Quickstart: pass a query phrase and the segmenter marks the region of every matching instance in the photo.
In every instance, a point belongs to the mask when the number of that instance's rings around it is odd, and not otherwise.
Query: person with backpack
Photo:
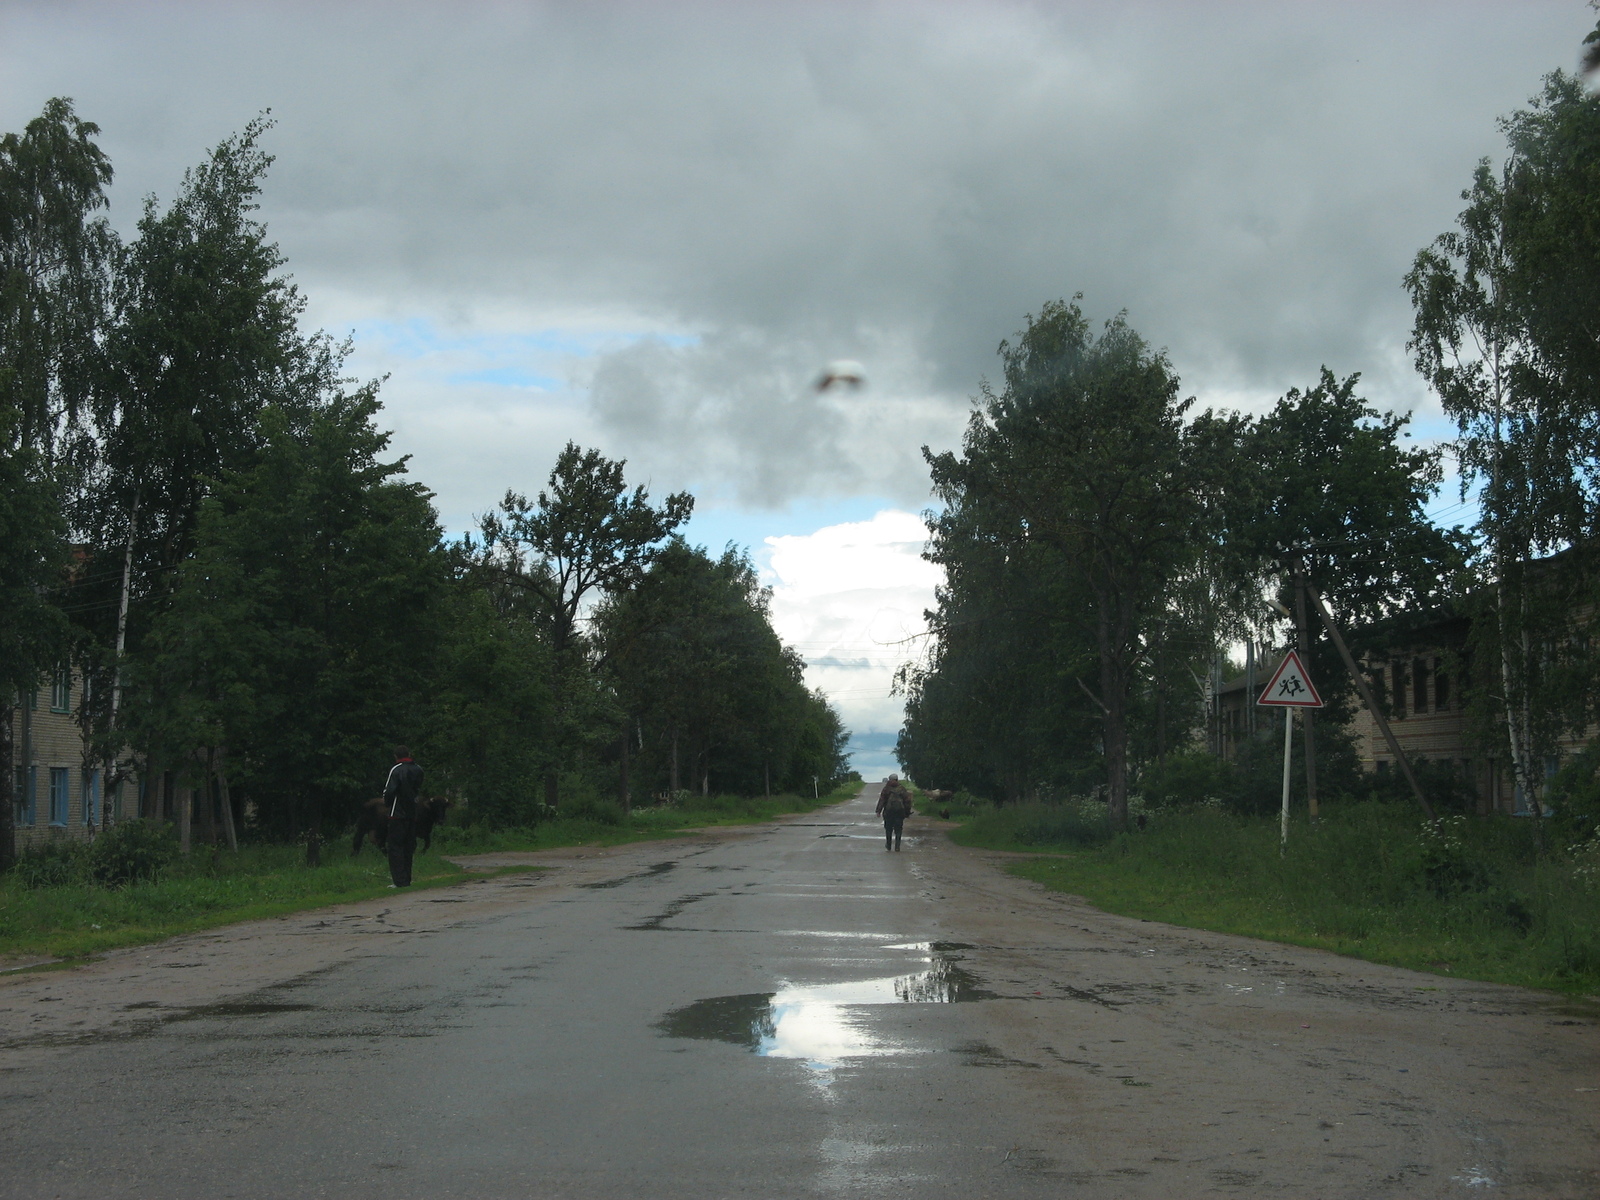
[[[415,831],[418,798],[421,790],[423,773],[405,746],[396,746],[395,751],[395,764],[389,773],[383,795],[387,828],[386,843],[392,880],[391,887],[400,888],[410,886],[416,838]]]
[[[877,814],[881,815],[884,823],[886,844],[886,851],[899,851],[903,826],[906,817],[912,813],[910,790],[900,781],[897,774],[890,774],[881,789],[876,809]]]

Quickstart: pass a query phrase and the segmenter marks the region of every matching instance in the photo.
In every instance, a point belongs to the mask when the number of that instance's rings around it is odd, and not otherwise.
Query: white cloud
[[[889,694],[895,669],[919,653],[925,610],[931,608],[943,571],[920,557],[928,532],[920,516],[889,508],[864,521],[826,526],[811,534],[766,538],[774,624],[781,637],[807,658],[807,682],[826,691],[855,735],[854,766],[870,779],[894,768],[888,750],[904,716],[902,700]]]

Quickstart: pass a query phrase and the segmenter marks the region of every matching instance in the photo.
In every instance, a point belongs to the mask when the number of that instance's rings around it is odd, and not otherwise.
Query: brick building
[[[14,748],[16,767],[13,808],[17,845],[21,849],[52,836],[87,836],[106,819],[102,764],[89,762],[85,740],[75,712],[82,700],[83,677],[64,667],[45,685],[22,697],[14,716]],[[109,799],[115,820],[120,799],[115,788]]]
[[[1448,765],[1471,793],[1480,813],[1526,814],[1530,808],[1512,779],[1505,751],[1488,752],[1472,738],[1463,701],[1463,680],[1456,678],[1457,665],[1464,661],[1470,623],[1466,617],[1443,614],[1410,623],[1404,636],[1390,636],[1391,648],[1382,658],[1368,656],[1363,660],[1373,696],[1384,708],[1397,741],[1412,764]],[[1211,687],[1211,744],[1213,752],[1230,761],[1237,757],[1240,746],[1258,729],[1280,727],[1281,716],[1254,704],[1284,652],[1263,648],[1252,670]],[[1353,714],[1349,728],[1363,769],[1382,775],[1398,769],[1377,722],[1356,695],[1349,698]],[[1562,747],[1563,753],[1581,748],[1585,740],[1569,737]],[[1556,769],[1553,761],[1545,765],[1547,774]]]

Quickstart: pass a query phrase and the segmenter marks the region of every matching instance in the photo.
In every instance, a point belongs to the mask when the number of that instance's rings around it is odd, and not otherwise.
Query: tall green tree
[[[12,736],[15,698],[35,686],[41,674],[58,663],[66,651],[65,622],[50,600],[66,565],[64,501],[82,464],[81,415],[98,354],[104,314],[107,263],[116,241],[98,212],[106,203],[104,189],[111,180],[110,164],[93,140],[98,127],[77,117],[69,100],[56,98],[21,132],[0,136],[0,782],[0,870],[9,866],[14,854],[12,790],[17,780]]]
[[[1232,537],[1241,551],[1257,561],[1285,606],[1294,609],[1292,562],[1304,562],[1311,581],[1342,626],[1370,626],[1400,611],[1433,609],[1453,592],[1464,564],[1464,535],[1435,527],[1425,511],[1442,482],[1441,449],[1407,445],[1409,418],[1379,412],[1358,394],[1359,375],[1340,378],[1324,366],[1316,385],[1289,391],[1243,435],[1243,457],[1250,469],[1230,489],[1239,510]],[[1342,663],[1317,622],[1307,631],[1314,651],[1313,678],[1328,681],[1323,696],[1334,705],[1336,724],[1345,720],[1342,705],[1350,689]]]
[[[299,329],[306,303],[283,270],[286,261],[255,214],[271,157],[260,146],[271,122],[264,115],[218,145],[203,163],[187,172],[170,206],[147,199],[135,239],[116,259],[113,317],[93,404],[100,452],[96,476],[76,516],[98,549],[100,571],[121,570],[117,602],[98,610],[100,621],[91,629],[109,666],[99,694],[107,704],[97,715],[107,752],[128,741],[117,728],[122,660],[143,655],[145,636],[169,607],[182,567],[196,551],[200,510],[221,478],[253,467],[269,438],[261,416],[270,407],[302,434],[317,411],[339,393],[343,347]],[[146,671],[139,701],[148,708],[184,703],[160,690],[161,673]],[[159,741],[140,746],[155,777],[161,775],[165,753]],[[165,726],[148,712],[137,719],[148,737]]]
[[[1594,304],[1600,293],[1600,205],[1595,151],[1600,145],[1600,101],[1564,72],[1555,72],[1529,108],[1502,121],[1509,153],[1498,169],[1485,158],[1475,170],[1457,226],[1419,253],[1405,281],[1416,314],[1410,345],[1418,368],[1458,426],[1463,486],[1478,488],[1477,563],[1492,618],[1474,625],[1485,660],[1498,662],[1500,713],[1515,780],[1529,798],[1540,793],[1543,762],[1564,729],[1583,728],[1593,717],[1590,685],[1597,666],[1573,624],[1600,591],[1600,578],[1590,546],[1600,527],[1600,354],[1595,345]]]
[[[1127,824],[1129,709],[1141,667],[1148,661],[1153,615],[1165,608],[1168,588],[1195,570],[1198,555],[1213,542],[1207,527],[1218,519],[1210,499],[1230,466],[1232,426],[1207,419],[1185,421],[1190,402],[1180,399],[1177,378],[1164,354],[1152,350],[1120,316],[1095,337],[1076,303],[1052,302],[1030,321],[1015,343],[1001,343],[1004,385],[998,393],[984,385],[981,405],[970,420],[961,454],[928,454],[936,494],[950,510],[977,503],[991,516],[985,534],[1010,548],[1039,542],[1058,556],[1086,597],[1081,617],[1091,631],[1096,671],[1074,680],[1099,710],[1110,818],[1119,829]]]
[[[996,533],[1008,525],[1006,513],[987,513],[980,497],[967,496],[932,517],[926,556],[945,570],[933,611],[927,614],[932,635],[926,659],[902,667],[895,682],[906,697],[906,718],[895,750],[901,765],[924,786],[960,789],[1013,802],[1028,797],[1041,784],[1065,787],[1083,786],[1101,767],[1098,711],[1077,680],[1093,676],[1096,654],[1088,621],[1069,618],[1083,615],[1087,599],[1055,550],[1035,540],[1022,543]]]
[[[260,823],[273,834],[319,833],[324,820],[347,818],[381,780],[393,743],[423,741],[449,571],[428,492],[403,478],[403,461],[384,460],[389,438],[372,425],[379,404],[371,388],[325,405],[306,421],[274,407],[261,414],[264,442],[255,465],[223,475],[200,507],[194,556],[183,566],[173,602],[158,618],[130,681],[135,692],[157,691],[167,703],[130,706],[137,736],[167,748],[170,762],[200,763],[209,749],[226,746],[234,777],[255,803]]]
[[[558,751],[571,752],[585,735],[589,717],[593,716],[593,661],[579,624],[587,605],[635,586],[672,532],[691,516],[694,499],[687,493],[670,494],[659,508],[652,505],[644,486],[626,487],[623,462],[606,459],[599,451],[567,444],[535,500],[509,489],[498,510],[481,518],[481,573],[512,603],[524,606],[539,620],[550,645],[554,706],[548,739]],[[545,772],[545,803],[555,808],[559,799],[559,758],[553,757]]]

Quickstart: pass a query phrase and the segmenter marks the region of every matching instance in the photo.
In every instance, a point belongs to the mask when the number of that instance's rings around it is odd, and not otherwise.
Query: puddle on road
[[[723,1041],[743,1046],[761,1056],[802,1060],[815,1069],[829,1069],[848,1059],[905,1052],[903,1047],[883,1041],[869,1029],[859,1008],[907,1003],[958,1003],[998,998],[996,994],[981,987],[976,977],[942,957],[929,970],[907,975],[823,985],[785,984],[776,992],[706,998],[670,1012],[655,1027],[668,1037]]]

